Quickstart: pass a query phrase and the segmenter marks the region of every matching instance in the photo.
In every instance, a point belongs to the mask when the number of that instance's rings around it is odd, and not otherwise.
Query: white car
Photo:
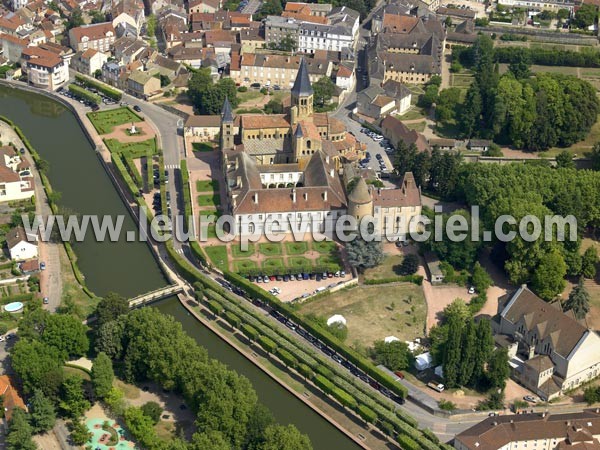
[[[275,287],[268,291],[272,294],[275,295],[279,295],[281,292],[280,288],[276,287]]]
[[[375,135],[377,136],[373,137],[373,140],[377,142],[382,141],[383,139],[383,137],[379,135]]]
[[[472,285],[470,288],[469,286],[468,293],[471,294],[475,294],[475,289]]]

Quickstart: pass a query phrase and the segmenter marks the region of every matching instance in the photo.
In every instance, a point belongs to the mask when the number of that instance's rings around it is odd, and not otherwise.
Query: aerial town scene
[[[0,11],[0,450],[600,450],[600,229],[600,0],[200,0],[1,0]]]

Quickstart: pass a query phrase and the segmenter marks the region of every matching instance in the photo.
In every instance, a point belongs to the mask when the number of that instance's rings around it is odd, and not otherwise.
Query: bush
[[[274,341],[269,338],[265,336],[260,336],[259,335],[258,342],[263,349],[269,353],[273,353],[277,350],[277,345]]]
[[[258,332],[255,328],[250,325],[246,324],[242,324],[241,327],[242,332],[252,341],[256,341],[259,336]]]
[[[324,392],[328,394],[332,393],[335,388],[335,387],[331,381],[323,376],[319,374],[316,374],[313,380],[315,384],[318,387]]]
[[[84,100],[87,100],[97,105],[101,104],[101,99],[98,95],[94,94],[83,88],[73,84],[68,85],[68,90],[75,96]]]
[[[377,418],[377,416],[375,412],[366,406],[364,405],[358,405],[357,410],[357,412],[359,415],[365,422],[370,423],[374,423]]]
[[[396,440],[397,440],[403,450],[420,450],[420,446],[410,437],[405,435],[398,435]]]
[[[223,306],[221,304],[214,300],[208,300],[207,302],[207,306],[210,311],[214,314],[218,316],[222,314],[224,310]]]
[[[147,416],[151,418],[154,424],[157,424],[160,420],[161,415],[164,409],[156,402],[150,401],[141,406],[141,409],[145,416]]]
[[[400,266],[399,271],[401,275],[413,275],[418,269],[419,262],[417,255],[411,254],[406,254]]]
[[[339,388],[335,387],[331,393],[334,398],[344,406],[351,409],[355,409],[359,406],[355,398],[346,392]]]
[[[278,348],[275,353],[284,363],[287,367],[291,367],[294,368],[298,365],[298,361],[291,353],[286,350],[282,348]]]
[[[456,406],[453,402],[443,399],[438,402],[438,405],[441,410],[448,411],[452,411],[456,410]]]
[[[298,370],[301,375],[307,379],[311,379],[314,377],[314,373],[310,367],[305,364],[301,364],[298,366]]]
[[[116,101],[120,101],[122,98],[122,92],[112,88],[109,86],[94,79],[89,78],[84,76],[80,74],[75,75],[76,80],[83,84],[84,86],[91,87],[95,88],[106,96]]]
[[[248,90],[249,89],[245,86],[239,86],[237,89],[238,92],[247,92]]]
[[[239,317],[232,313],[228,311],[226,311],[223,316],[228,323],[233,327],[235,328],[239,328],[240,327],[241,321]]]
[[[365,279],[364,282],[365,285],[376,285],[393,283],[400,282],[410,282],[420,286],[423,281],[423,276],[419,275],[406,275],[404,276],[392,277],[388,278],[376,279]]]

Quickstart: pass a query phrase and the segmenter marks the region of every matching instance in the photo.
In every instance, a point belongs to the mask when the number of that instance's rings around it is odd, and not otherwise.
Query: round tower
[[[353,189],[348,196],[348,215],[351,215],[359,221],[364,217],[373,214],[373,202],[371,194],[365,181],[361,176]]]

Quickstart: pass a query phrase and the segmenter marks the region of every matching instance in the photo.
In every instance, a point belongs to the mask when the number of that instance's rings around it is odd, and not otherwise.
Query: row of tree
[[[239,102],[235,82],[230,78],[221,78],[214,84],[211,74],[210,69],[204,68],[193,72],[192,76],[188,82],[188,89],[187,93],[194,106],[198,114],[211,115],[217,115],[221,113],[225,98],[228,98],[233,108],[236,108]]]

